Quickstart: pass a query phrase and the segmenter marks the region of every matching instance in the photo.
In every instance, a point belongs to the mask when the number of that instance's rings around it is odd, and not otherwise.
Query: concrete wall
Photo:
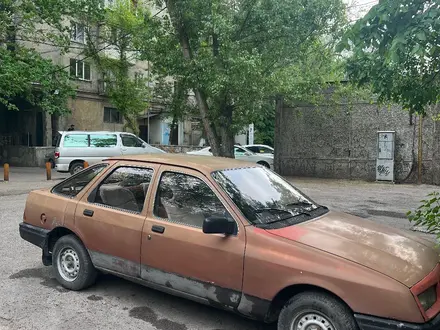
[[[8,163],[12,166],[29,167],[44,167],[46,160],[46,156],[54,153],[54,148],[50,147],[37,147],[15,146],[0,146],[0,157],[3,163]]]
[[[165,151],[168,153],[185,153],[191,151],[195,151],[200,150],[204,147],[191,146],[187,146],[183,145],[179,146],[161,145],[157,144],[152,144],[152,146],[156,147]]]
[[[405,179],[409,182],[414,182],[416,178],[415,174],[409,175],[412,168],[418,168],[416,163],[418,138],[418,118],[414,117],[411,124],[409,113],[396,106],[389,108],[379,106],[375,104],[356,104],[352,106],[328,107],[300,106],[294,108],[279,103],[277,107],[275,143],[275,160],[277,171],[283,175],[366,180],[372,181],[376,180],[377,135],[377,131],[396,131],[395,174],[397,182]],[[433,114],[439,111],[431,108],[430,114],[423,122],[423,179],[425,183],[440,184],[440,175],[438,161],[440,157],[440,125],[431,119]]]

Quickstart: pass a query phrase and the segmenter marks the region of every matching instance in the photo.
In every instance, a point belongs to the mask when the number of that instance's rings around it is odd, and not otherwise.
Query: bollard
[[[86,161],[84,161],[83,166],[84,168],[88,168],[89,166],[88,162]]]
[[[9,181],[9,165],[10,164],[6,163],[4,165],[4,180],[5,182]]]
[[[46,173],[47,179],[49,182],[52,178],[51,172],[52,168],[52,164],[50,162],[46,162]]]

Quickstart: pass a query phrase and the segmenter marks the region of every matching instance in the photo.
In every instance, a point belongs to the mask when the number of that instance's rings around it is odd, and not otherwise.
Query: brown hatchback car
[[[411,234],[382,226],[347,214],[333,212],[311,200],[274,172],[260,166],[222,158],[159,154],[112,159],[86,169],[48,190],[34,191],[29,195],[19,232],[22,238],[42,248],[43,265],[52,265],[59,283],[68,289],[81,290],[93,284],[99,271],[114,274],[166,292],[235,312],[247,317],[269,322],[278,321],[278,330],[372,330],[389,329],[412,330],[440,330],[440,270],[438,253],[433,244]]]

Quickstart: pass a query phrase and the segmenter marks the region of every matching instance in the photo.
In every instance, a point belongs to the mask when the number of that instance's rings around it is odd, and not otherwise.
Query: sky
[[[379,2],[378,0],[342,0],[347,4],[348,8],[348,15],[350,20],[354,20],[358,19],[362,17],[368,12],[370,8]]]

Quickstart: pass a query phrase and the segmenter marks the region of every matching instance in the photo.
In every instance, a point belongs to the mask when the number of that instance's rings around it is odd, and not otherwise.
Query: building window
[[[107,123],[111,123],[122,124],[123,122],[123,118],[119,111],[117,110],[118,109],[105,107],[104,110],[104,122]]]
[[[80,80],[84,80],[89,81],[91,80],[91,68],[90,64],[83,61],[78,60],[74,59],[70,59],[70,73],[71,77],[74,77]]]
[[[85,44],[86,40],[86,31],[87,33],[86,27],[84,24],[74,23],[72,23],[71,32],[71,39],[72,41],[80,43]]]

